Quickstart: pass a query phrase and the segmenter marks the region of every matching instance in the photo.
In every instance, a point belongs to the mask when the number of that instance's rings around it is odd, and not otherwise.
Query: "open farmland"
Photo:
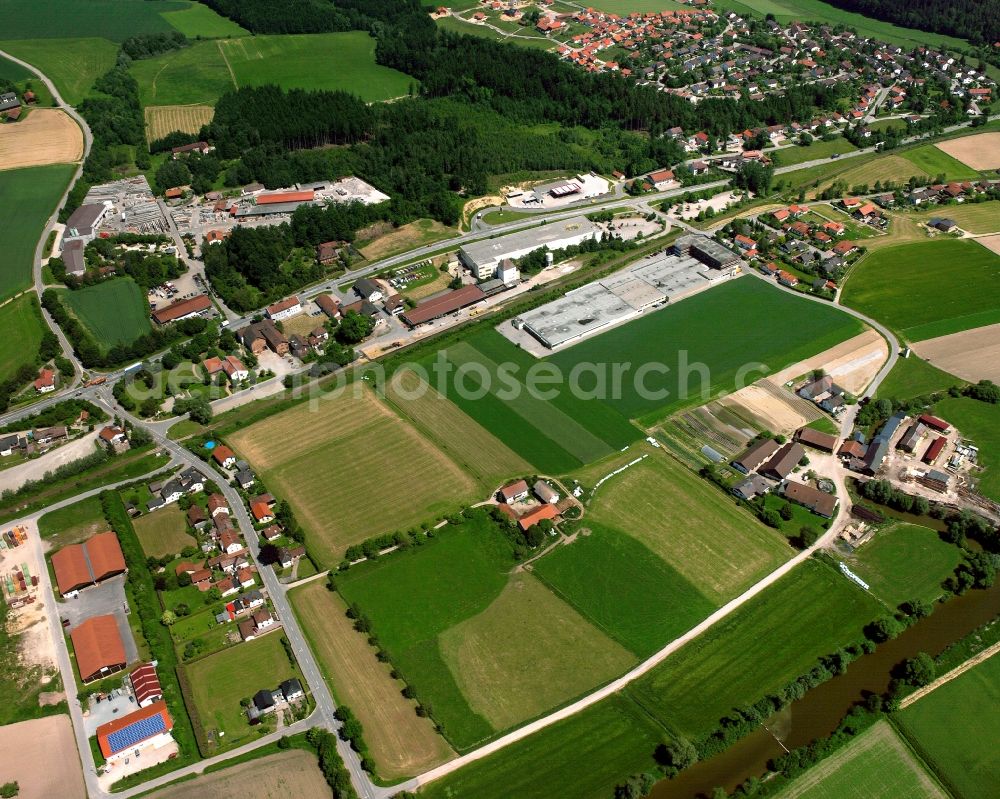
[[[161,12],[161,16],[174,28],[190,39],[201,38],[224,38],[249,35],[249,32],[231,20],[221,16],[209,7],[199,2],[189,2],[187,7],[179,10]]]
[[[133,0],[5,0],[0,7],[0,27],[6,39],[61,39],[65,37],[101,37],[116,42],[121,42],[133,35],[171,31],[172,27],[163,17],[161,13],[185,9],[190,4],[184,0],[157,0],[153,2],[137,2]]]
[[[144,515],[133,520],[133,526],[146,555],[158,558],[177,555],[186,547],[197,543],[187,530],[185,514],[175,502],[166,507]]]
[[[918,355],[931,361],[939,367],[969,382],[976,382],[985,379],[1000,383],[1000,323],[998,323],[921,341],[914,345],[914,350]]]
[[[676,570],[637,539],[611,527],[599,524],[589,514],[572,543],[557,547],[531,565],[533,573],[598,627],[641,658],[649,655],[709,615],[717,606]]]
[[[68,104],[78,106],[93,86],[95,80],[114,66],[118,47],[107,39],[92,34],[90,38],[67,38],[63,39],[43,38],[0,42],[0,49],[20,58],[33,65],[52,80],[62,97]]]
[[[201,128],[212,120],[214,109],[207,105],[185,105],[183,106],[154,106],[146,107],[144,111],[148,141],[152,142],[162,138],[171,132],[178,131],[193,134],[198,134]]]
[[[335,697],[350,708],[364,727],[364,737],[382,779],[392,780],[422,772],[448,759],[453,754],[444,739],[435,732],[432,720],[416,716],[414,702],[400,695],[404,684],[390,676],[390,666],[380,662],[365,637],[354,630],[352,621],[346,616],[347,606],[339,595],[328,590],[323,581],[317,581],[296,590],[290,595],[298,616]]]
[[[85,799],[87,793],[69,715],[61,714],[0,726],[0,750],[6,754],[0,760],[0,785],[16,781],[20,790],[16,795],[21,799]]]
[[[831,179],[821,182],[820,189],[830,185],[836,180],[845,182],[848,188],[858,185],[873,185],[877,182],[903,184],[913,177],[929,177],[927,173],[914,162],[897,154],[889,154],[876,157],[865,163],[853,160],[846,162],[851,166],[837,174]]]
[[[557,724],[548,727],[486,758],[474,762],[430,784],[420,792],[421,799],[452,799],[456,797],[474,797],[478,799],[506,799],[531,796],[570,797],[574,799],[608,799],[625,775],[651,770],[654,766],[653,752],[665,737],[664,730],[625,697],[617,695]]]
[[[477,483],[373,395],[363,383],[352,384],[341,396],[320,400],[315,410],[307,402],[230,435],[230,444],[248,460],[272,492],[290,502],[297,517],[308,533],[310,550],[326,565],[334,565],[343,555],[344,549],[373,535],[406,528],[447,512],[476,496]]]
[[[942,142],[936,145],[940,150],[974,170],[986,170],[1000,168],[1000,132],[988,132],[954,139]]]
[[[973,234],[984,234],[1000,232],[1000,200],[990,200],[985,202],[975,203],[964,203],[960,205],[951,205],[941,209],[937,209],[933,214],[929,212],[920,214],[921,221],[926,221],[933,217],[946,217],[954,220],[959,228]]]
[[[0,126],[0,165],[6,169],[76,162],[83,156],[83,135],[78,125],[61,109],[35,108],[25,117],[16,123]]]
[[[283,631],[279,630],[181,666],[194,708],[190,715],[196,727],[200,721],[203,735],[214,729],[225,734],[220,740],[220,749],[229,749],[242,743],[252,732],[244,709],[240,703],[242,699],[252,697],[259,689],[273,689],[286,679],[297,678],[302,682],[302,676],[297,666],[292,664],[281,643]]]
[[[107,280],[80,289],[62,291],[60,295],[71,311],[90,332],[101,347],[106,350],[118,345],[126,345],[151,330],[148,302],[139,286],[130,277]]]
[[[49,165],[21,169],[0,171],[0,230],[4,231],[4,257],[0,262],[0,302],[32,284],[32,270],[35,250],[46,221],[54,211],[75,169],[73,165]],[[23,340],[18,346],[25,347]]]
[[[861,547],[847,564],[870,585],[873,593],[893,608],[905,601],[917,598],[930,602],[937,600],[943,593],[941,584],[962,560],[962,551],[957,547],[942,540],[936,531],[918,525],[898,524],[878,532],[872,540]]]
[[[386,397],[420,430],[428,435],[456,464],[474,477],[486,491],[491,491],[502,481],[516,475],[528,474],[531,469],[530,464],[462,411],[452,402],[439,394],[411,369],[399,371],[386,386]]]
[[[140,97],[144,107],[199,105],[213,106],[223,93],[234,90],[237,86],[222,54],[222,40],[196,42],[189,47],[133,62],[129,68],[139,85]]]
[[[962,382],[952,375],[934,366],[916,355],[912,354],[907,358],[900,358],[890,372],[886,379],[881,383],[877,392],[877,398],[893,398],[903,400],[946,389]]]
[[[910,705],[898,715],[901,730],[952,791],[963,799],[985,799],[996,795],[996,787],[1000,782],[1000,750],[996,745],[1000,730],[1000,714],[995,712],[1000,702],[1000,657],[995,656],[979,664]]]
[[[862,627],[884,611],[884,606],[827,564],[807,560],[772,586],[688,644],[626,690],[656,719],[692,739],[713,730],[719,719],[740,705],[752,703],[769,693],[779,690],[790,680],[813,667],[816,659],[862,638]]]
[[[661,451],[654,451],[649,457],[603,484],[591,502],[587,518],[625,532],[643,543],[713,602],[721,604],[769,572],[792,554],[780,536],[764,526],[709,483],[685,468]]]
[[[778,799],[944,799],[947,795],[927,772],[909,749],[900,739],[889,722],[882,720],[803,774],[777,795]]]
[[[147,794],[148,799],[189,799],[193,796],[221,799],[288,799],[293,796],[299,799],[310,799],[329,795],[330,790],[313,754],[302,750],[291,750],[269,755],[197,777]]]
[[[605,401],[622,414],[648,425],[661,420],[671,411],[689,405],[702,404],[717,395],[735,390],[740,369],[751,366],[748,383],[826,349],[862,332],[862,325],[836,308],[798,299],[760,280],[748,277],[730,281],[551,355],[546,359],[561,368],[566,375],[579,363],[614,364],[627,359],[634,367],[626,376],[620,396]],[[634,379],[639,364],[664,364],[670,371],[646,373],[644,380]],[[579,381],[583,392],[594,391],[595,385],[586,372]],[[726,319],[724,334],[719,328]]]
[[[980,177],[978,171],[970,168],[935,145],[927,144],[902,151],[901,155],[933,178],[943,175],[945,180],[975,180]]]
[[[935,413],[947,420],[965,436],[975,442],[979,449],[978,463],[985,469],[975,474],[979,481],[979,491],[1000,503],[1000,405],[994,405],[967,398],[953,398],[949,397],[935,405]]]
[[[14,375],[23,364],[33,362],[37,356],[45,325],[33,294],[24,294],[0,306],[0,330],[16,331],[16,335],[7,335],[0,339],[0,382]]]
[[[909,341],[918,341],[993,323],[1000,322],[1000,294],[994,290],[1000,274],[1000,257],[972,241],[942,239],[887,248],[871,254],[854,270],[844,285],[842,301],[898,331]]]
[[[29,79],[35,78],[34,73],[28,69],[15,62],[0,56],[0,79],[7,80],[17,83]]]

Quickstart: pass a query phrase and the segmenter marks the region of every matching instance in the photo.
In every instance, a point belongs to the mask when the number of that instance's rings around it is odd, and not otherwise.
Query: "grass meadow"
[[[949,398],[943,400],[936,405],[935,412],[950,422],[966,437],[970,438],[979,448],[978,464],[985,470],[975,475],[979,480],[979,492],[995,500],[1000,502],[1000,406],[981,402],[968,398]]]
[[[1000,201],[991,200],[978,203],[964,203],[960,205],[950,205],[946,207],[937,209],[933,212],[922,213],[918,216],[922,221],[926,221],[933,217],[946,217],[954,220],[962,230],[976,234],[983,234],[1000,232]]]
[[[788,166],[814,160],[820,158],[829,157],[834,154],[840,154],[854,152],[857,148],[849,141],[840,135],[828,141],[824,141],[820,139],[813,141],[809,146],[797,146],[781,149],[774,153],[776,166]]]
[[[402,530],[454,510],[459,504],[478,498],[477,482],[376,397],[363,383],[354,383],[340,396],[321,400],[315,409],[304,403],[245,428],[230,436],[228,443],[250,463],[272,492],[288,501],[309,536],[310,553],[326,566],[336,566],[346,547],[377,534]]]
[[[943,151],[933,144],[926,144],[910,149],[903,150],[900,155],[932,177],[943,175],[948,180],[975,180],[980,177],[979,173]]]
[[[889,374],[879,387],[877,394],[879,398],[909,399],[926,394],[947,389],[954,385],[962,385],[965,381],[934,366],[912,352],[908,358],[900,358]]]
[[[1000,322],[1000,294],[994,289],[1000,274],[1000,257],[975,242],[950,239],[941,239],[887,248],[870,254],[852,273],[844,285],[842,302],[878,320],[902,334],[907,340],[918,341],[989,324]]]
[[[918,525],[898,524],[878,532],[871,541],[863,545],[848,562],[852,570],[868,582],[873,593],[893,608],[905,601],[918,598],[932,603],[942,595],[941,583],[963,559],[959,548],[942,540],[936,531]]]
[[[187,530],[185,512],[176,503],[139,517],[133,520],[133,526],[146,555],[158,558],[177,555],[186,547],[197,543]]]
[[[4,257],[0,262],[0,302],[31,286],[35,250],[46,222],[56,207],[76,167],[71,163],[0,171],[0,230],[4,230],[5,244]]]
[[[390,665],[380,662],[366,638],[354,630],[352,621],[346,616],[347,606],[339,595],[328,590],[323,581],[316,581],[295,590],[289,595],[297,615],[323,671],[325,678],[338,702],[349,706],[364,727],[364,737],[382,779],[393,780],[425,771],[454,755],[445,740],[435,732],[432,720],[415,714],[415,702],[402,696],[403,682],[390,676]]]
[[[150,331],[149,306],[141,288],[130,277],[107,280],[80,289],[61,292],[61,296],[73,313],[90,332],[105,351],[117,345],[126,345]]]
[[[233,21],[221,16],[209,7],[198,2],[189,2],[186,8],[161,12],[161,16],[174,28],[190,39],[203,38],[224,38],[250,35],[247,31]]]
[[[41,38],[58,39],[78,37],[100,37],[119,43],[133,35],[172,31],[172,26],[161,14],[188,8],[192,4],[178,0],[146,0],[142,2],[135,0],[5,0],[0,7],[0,28],[5,39],[36,39]]]
[[[46,326],[32,294],[24,294],[0,306],[0,329],[11,332],[0,340],[0,381],[4,381],[15,374],[22,365],[34,362]]]
[[[35,78],[34,73],[17,63],[6,58],[0,57],[0,79],[17,83]]]
[[[114,66],[118,47],[114,42],[94,34],[87,37],[80,33],[73,33],[74,38],[45,38],[1,41],[0,48],[32,64],[51,79],[65,101],[72,106],[79,105],[94,84],[95,80]]]
[[[778,799],[914,799],[944,799],[947,795],[928,773],[888,722],[883,720],[877,723],[827,758],[823,760],[790,783],[785,789],[776,795]]]
[[[47,539],[53,550],[69,544],[81,542],[95,533],[108,529],[99,496],[94,496],[47,513],[39,518],[38,525],[41,537]]]
[[[1000,715],[996,712],[1000,699],[1000,657],[994,656],[933,691],[898,714],[899,727],[920,754],[942,778],[955,795],[965,799],[987,799],[996,795],[996,787],[1000,782],[1000,750],[996,745],[1000,730]]]
[[[742,704],[752,703],[814,666],[815,659],[861,638],[863,626],[884,611],[882,604],[827,565],[810,559],[686,646],[626,690],[645,710],[672,730],[694,739],[714,728],[720,718]]]

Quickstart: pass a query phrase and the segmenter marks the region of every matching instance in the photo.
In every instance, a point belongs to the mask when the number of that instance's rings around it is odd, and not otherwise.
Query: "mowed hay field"
[[[935,177],[942,175],[948,180],[974,180],[980,177],[978,171],[969,167],[964,163],[954,158],[936,145],[927,144],[903,151],[902,156],[930,176]]]
[[[962,382],[952,375],[912,354],[909,358],[900,358],[887,377],[879,386],[877,397],[903,400],[947,389]]]
[[[336,698],[351,709],[364,727],[364,737],[382,779],[391,780],[420,773],[450,758],[454,754],[445,740],[437,734],[430,719],[417,716],[414,702],[403,697],[401,693],[404,683],[390,676],[390,666],[379,661],[365,636],[354,630],[353,623],[346,615],[347,606],[339,595],[328,590],[324,582],[316,581],[295,590],[290,595],[297,614]]]
[[[324,565],[333,566],[342,557],[346,547],[379,533],[398,531],[453,510],[457,505],[476,498],[477,482],[378,399],[361,381],[351,385],[339,397],[320,400],[314,409],[307,402],[230,435],[229,443],[251,464],[273,493],[291,503],[296,516],[309,534],[309,549]]]
[[[151,142],[163,138],[171,132],[178,131],[197,135],[203,126],[211,122],[215,110],[209,105],[183,105],[181,106],[154,106],[146,107],[144,111],[146,124],[147,140]]]
[[[115,63],[118,46],[106,38],[98,38],[99,34],[90,34],[90,38],[72,38],[58,39],[46,38],[0,42],[1,49],[33,65],[52,80],[64,100],[69,104],[75,106],[79,105],[92,87],[96,79],[111,69]],[[37,14],[29,13],[27,19],[37,19]],[[148,3],[136,4],[129,2],[132,6],[152,5]],[[73,36],[87,36],[75,32]]]
[[[925,213],[920,215],[921,221],[926,221],[933,217],[945,216],[955,221],[959,228],[973,234],[1000,233],[1000,201],[995,200],[976,203],[964,203],[960,205],[951,205],[935,213]]]
[[[72,165],[63,164],[0,171],[0,228],[4,233],[4,257],[0,262],[0,302],[32,284],[32,269],[35,250],[46,222],[55,209],[75,169]],[[24,342],[19,342],[19,346],[24,347]]]
[[[778,799],[900,799],[945,799],[947,795],[898,736],[889,722],[882,720],[803,774],[777,795]]]
[[[39,309],[31,294],[24,294],[0,306],[0,330],[11,331],[13,335],[9,334],[0,338],[0,382],[14,375],[23,364],[33,362],[37,355],[45,326]]]
[[[76,290],[61,291],[61,296],[72,312],[91,333],[102,348],[107,350],[116,345],[127,345],[151,330],[148,302],[141,289],[130,277],[108,280]]]
[[[935,145],[947,154],[973,169],[979,171],[1000,168],[1000,132],[990,132],[949,140]]]
[[[196,545],[196,540],[187,532],[185,512],[176,503],[139,517],[132,522],[144,552],[147,556],[160,558],[166,556],[178,555],[185,547]]]
[[[0,27],[5,37],[12,39],[34,39],[43,38],[58,39],[76,36],[99,36],[115,42],[121,42],[134,35],[172,31],[172,27],[162,16],[162,12],[183,10],[191,4],[185,0],[159,0],[155,2],[137,2],[133,0],[5,0],[0,9]]]
[[[189,38],[219,38],[249,35],[249,32],[233,21],[220,15],[207,6],[199,2],[189,2],[186,7],[180,10],[162,12],[161,16],[174,28]]]
[[[396,373],[386,384],[386,398],[420,430],[430,438],[460,467],[471,475],[487,490],[492,490],[500,482],[517,475],[529,474],[531,465],[461,410],[452,402],[439,394],[416,373],[408,368]]]
[[[887,248],[870,254],[854,270],[845,283],[842,294],[844,304],[863,312],[901,333],[908,341],[918,341],[985,325],[1000,322],[1000,293],[995,290],[1000,274],[1000,257],[973,241],[950,239],[942,239]]]
[[[33,108],[28,115],[14,124],[0,125],[0,168],[5,169],[75,162],[83,156],[83,137],[81,129],[64,111],[57,109]]]
[[[286,799],[313,799],[330,795],[330,789],[318,765],[315,755],[306,751],[296,749],[269,755],[208,774],[202,774],[193,779],[148,794],[148,799],[189,799],[193,796],[217,799]]]
[[[714,729],[719,719],[741,705],[753,703],[814,666],[816,658],[862,638],[862,627],[886,611],[883,605],[824,562],[808,560],[673,655],[624,691],[669,728],[693,739]]]
[[[812,192],[816,195],[835,181],[844,181],[849,188],[856,185],[872,185],[876,182],[901,184],[906,182],[912,177],[928,177],[928,173],[912,161],[896,154],[877,156],[864,163],[857,164],[837,174],[836,168],[830,168],[835,174]]]
[[[995,711],[1000,704],[1000,657],[996,655],[939,687],[898,714],[900,728],[916,749],[958,797],[965,799],[986,799],[996,796],[996,787],[1000,782],[1000,749],[996,745],[1000,732],[1000,715]]]
[[[713,602],[721,604],[755,582],[791,556],[792,552],[781,536],[763,525],[729,498],[661,451],[656,451],[646,459],[604,483],[591,501],[587,518],[625,532],[644,544]]]

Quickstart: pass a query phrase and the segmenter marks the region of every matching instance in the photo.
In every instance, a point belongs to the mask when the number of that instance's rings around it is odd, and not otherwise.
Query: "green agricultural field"
[[[637,539],[608,526],[600,524],[588,516],[572,544],[557,547],[533,564],[533,573],[599,628],[628,648],[640,658],[645,657],[699,622],[715,609],[715,604],[679,573]]]
[[[845,138],[839,136],[828,141],[818,139],[807,146],[797,146],[777,150],[774,154],[776,166],[789,166],[831,156],[835,154],[854,152],[857,148]]]
[[[187,529],[185,514],[175,502],[169,506],[136,518],[133,522],[136,534],[146,555],[154,557],[177,556],[185,547],[194,545],[198,542],[190,534]]]
[[[974,234],[1000,233],[1000,201],[992,200],[979,203],[966,203],[959,205],[952,205],[942,208],[937,208],[934,213],[923,213],[919,215],[920,221],[926,221],[933,217],[946,217],[954,220],[961,229]]]
[[[955,385],[962,385],[966,382],[940,369],[912,353],[908,358],[900,358],[889,374],[879,387],[877,394],[878,398],[908,399],[939,391],[943,391]]]
[[[47,539],[52,549],[57,549],[68,544],[81,542],[94,534],[108,529],[101,502],[99,496],[93,496],[60,509],[48,512],[39,518],[38,526],[41,537]]]
[[[922,599],[931,603],[943,594],[941,583],[963,559],[959,548],[942,540],[936,531],[921,526],[909,524],[898,524],[878,532],[872,540],[864,545],[847,561],[849,566],[869,584],[873,593],[893,608],[910,599]]]
[[[546,728],[486,758],[471,763],[421,789],[421,797],[428,799],[452,799],[456,797],[474,797],[478,799],[504,799],[533,796],[568,797],[575,799],[608,799],[626,775],[652,770],[654,765],[652,754],[667,736],[661,728],[624,696],[615,696],[565,720]]]
[[[783,687],[787,682],[812,667],[816,658],[862,638],[862,627],[885,611],[879,602],[828,565],[810,559],[669,658],[626,690],[655,718],[680,733],[694,739],[713,729],[722,716]]]
[[[716,488],[675,461],[661,450],[655,450],[644,461],[611,478],[601,486],[590,503],[587,518],[624,532],[641,542],[716,605],[720,605],[754,583],[789,557],[793,553],[775,532],[765,527]],[[629,453],[630,459],[639,455],[637,451]]]
[[[106,350],[119,345],[126,345],[151,330],[148,303],[139,286],[130,278],[116,278],[79,289],[62,291],[61,296],[71,311],[90,332],[99,345]]]
[[[1000,274],[1000,257],[975,242],[950,239],[941,239],[890,247],[870,254],[851,274],[844,286],[842,301],[898,331],[908,340],[919,341],[1000,321],[1000,293],[994,290]]]
[[[996,795],[996,787],[1000,782],[1000,749],[995,745],[1000,732],[1000,714],[995,712],[1000,702],[1000,657],[994,656],[933,691],[905,709],[898,716],[901,730],[956,796],[966,799],[985,799]]]
[[[190,3],[176,0],[5,0],[0,7],[0,29],[6,39],[58,39],[74,37],[101,37],[119,43],[132,35],[163,32],[173,30],[161,13],[186,9]]]
[[[882,720],[797,778],[776,796],[781,799],[944,799],[947,795],[899,737],[889,722]]]
[[[31,285],[35,250],[46,222],[55,209],[75,169],[75,165],[64,164],[0,171],[0,230],[4,230],[5,242],[4,258],[0,262],[0,302]]]
[[[593,4],[589,3],[587,7],[592,7],[598,10],[623,16],[636,12],[643,13],[677,10],[690,7],[673,0],[594,0]]]
[[[976,475],[979,479],[979,492],[995,500],[1000,502],[1000,406],[981,402],[968,398],[947,398],[935,405],[935,412],[953,425],[966,437],[972,440],[979,448],[978,462],[985,470]]]
[[[979,173],[938,148],[931,143],[913,148],[901,151],[901,156],[912,163],[932,177],[943,175],[946,180],[975,180],[980,177]]]
[[[17,63],[6,58],[0,57],[0,80],[7,80],[18,83],[35,77],[34,73]]]
[[[237,87],[276,84],[286,88],[343,90],[355,93],[367,101],[382,101],[406,95],[414,80],[407,75],[374,63],[375,40],[365,32],[350,32],[301,35],[259,36],[198,42],[191,47],[134,63],[130,69],[140,85],[140,95],[144,105],[214,104],[223,93]]]
[[[197,724],[199,719],[205,734],[213,729],[225,733],[219,744],[219,750],[230,749],[244,742],[253,733],[240,700],[250,697],[260,689],[273,689],[286,679],[297,678],[307,687],[297,666],[291,662],[281,642],[283,631],[277,631],[182,666],[196,713],[192,713],[192,721]]]
[[[94,84],[95,80],[114,66],[118,46],[105,38],[30,39],[0,42],[0,48],[32,64],[51,79],[65,101],[72,106],[79,105]]]
[[[46,326],[32,294],[24,294],[0,306],[0,329],[13,332],[0,339],[0,383],[14,375],[23,364],[35,362],[45,327]]]
[[[607,403],[628,418],[638,418],[643,425],[653,425],[678,408],[699,404],[736,389],[739,371],[749,365],[753,370],[747,383],[825,350],[862,332],[861,324],[834,307],[799,299],[760,280],[746,277],[723,284],[570,347],[546,358],[568,374],[578,363],[614,364],[628,360],[634,367],[626,376],[620,397],[608,399]],[[641,380],[635,379],[637,366],[644,364],[664,364],[670,371],[652,371]],[[584,392],[594,390],[594,383],[585,372],[579,382]]]
[[[162,17],[173,27],[190,39],[201,38],[224,38],[250,35],[247,31],[233,21],[221,16],[207,6],[197,2],[190,2],[188,7],[180,10],[162,12]]]

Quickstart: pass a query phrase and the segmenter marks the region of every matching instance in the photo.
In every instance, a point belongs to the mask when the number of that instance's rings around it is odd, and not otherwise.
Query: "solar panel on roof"
[[[162,713],[157,713],[156,715],[137,721],[108,735],[107,742],[113,754],[129,748],[165,730],[165,723]]]

